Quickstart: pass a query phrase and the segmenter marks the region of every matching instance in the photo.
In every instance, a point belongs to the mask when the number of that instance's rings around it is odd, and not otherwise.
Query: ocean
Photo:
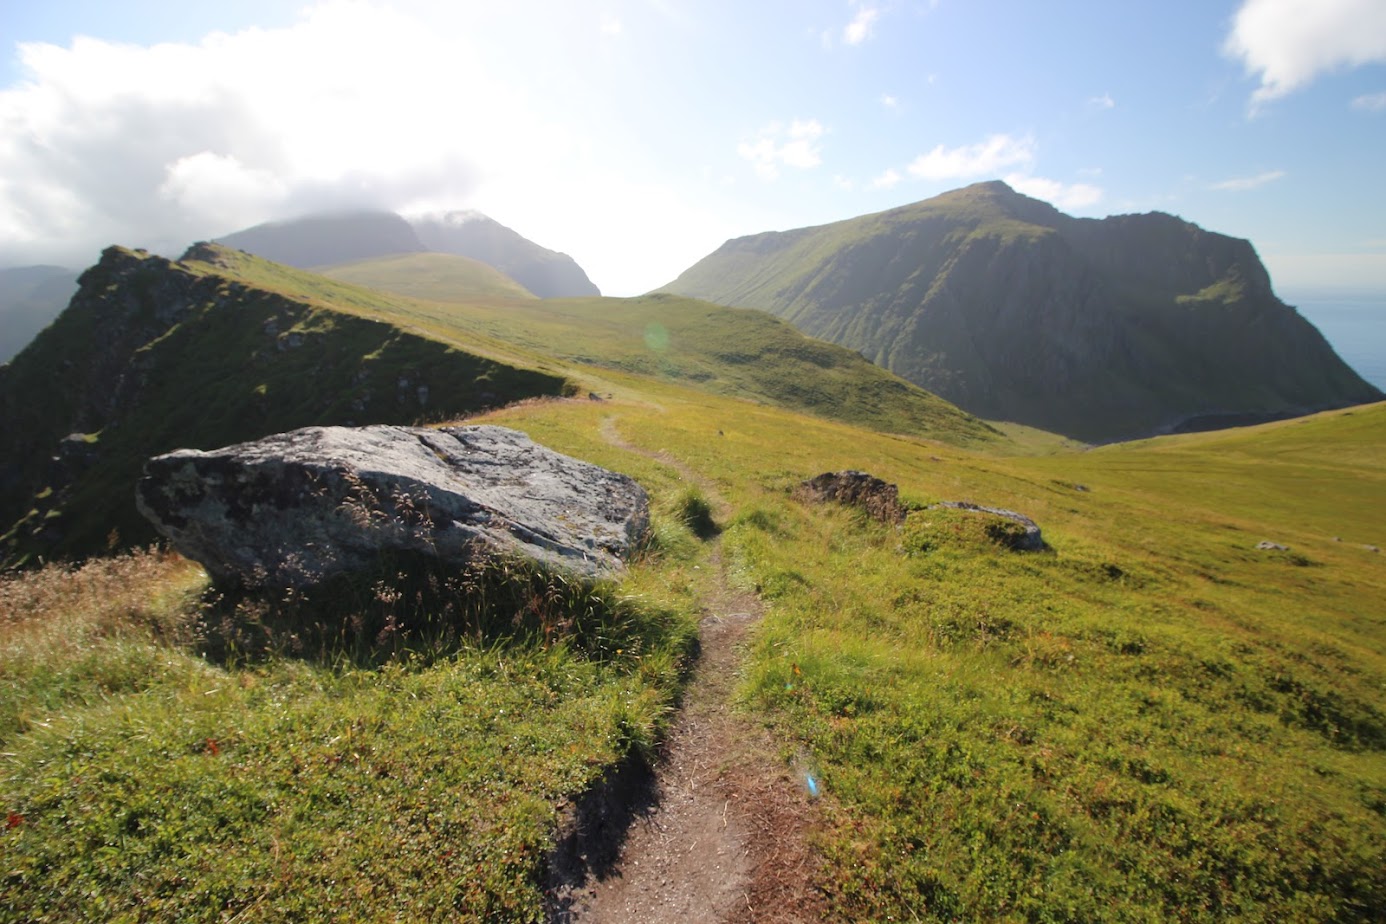
[[[1300,314],[1316,326],[1342,359],[1370,383],[1386,392],[1386,295],[1305,292],[1278,293],[1283,301],[1296,307]]]

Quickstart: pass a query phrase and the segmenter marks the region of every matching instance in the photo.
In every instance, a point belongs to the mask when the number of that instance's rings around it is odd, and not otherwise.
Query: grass
[[[617,413],[623,437],[682,459],[706,476],[733,505],[722,536],[742,581],[770,605],[746,669],[743,706],[766,717],[782,737],[786,761],[807,753],[824,789],[828,896],[841,920],[1373,920],[1386,899],[1386,701],[1386,650],[1380,605],[1386,586],[1381,557],[1362,547],[1377,538],[1386,405],[1251,430],[1028,458],[981,457],[943,446],[887,439],[766,409],[748,409],[732,430],[710,402],[679,403],[666,391],[656,409],[552,405],[501,413],[500,419],[555,439],[592,430],[598,417]],[[914,511],[899,532],[844,508],[806,508],[788,497],[798,479],[850,466],[896,481]],[[966,500],[1024,511],[1044,526],[1049,552],[1009,552],[974,517],[919,509],[936,500]],[[1291,553],[1257,551],[1262,538],[1285,540]]]
[[[504,299],[471,298],[466,301],[427,301],[376,292],[234,252],[218,250],[215,264],[193,264],[304,302],[386,319],[395,326],[502,361],[589,380],[596,391],[607,391],[610,371],[693,386],[704,391],[767,403],[888,432],[900,432],[974,445],[1002,444],[1006,440],[997,430],[946,402],[878,368],[857,353],[801,335],[789,325],[757,311],[733,309],[675,296],[651,295],[638,298]]]
[[[411,580],[363,582],[314,600],[208,599],[203,571],[173,555],[145,552],[9,576],[0,585],[0,796],[8,821],[1,833],[0,921],[298,919],[532,921],[542,918],[546,861],[561,809],[627,756],[650,753],[669,718],[694,637],[692,582],[706,549],[672,511],[683,506],[677,476],[641,458],[612,450],[605,460],[636,472],[655,493],[657,541],[617,584],[580,584],[520,567],[441,576],[441,593],[425,593]]]
[[[356,285],[415,298],[442,301],[470,301],[480,298],[535,298],[533,294],[503,273],[482,262],[454,254],[438,253],[413,253],[374,258],[316,270],[322,275]]]
[[[671,343],[728,315],[673,317],[696,302],[539,300],[523,322],[401,300],[401,325],[475,330],[493,357],[522,355],[610,307],[566,348],[575,353],[611,346],[605,367],[580,369],[609,399],[533,399],[478,418],[522,429],[544,445],[636,476],[655,499],[650,551],[616,586],[563,586],[515,569],[483,586],[468,574],[439,576],[442,596],[415,582],[359,582],[322,601],[204,601],[201,570],[154,552],[8,578],[0,586],[0,851],[0,921],[298,919],[538,920],[545,860],[560,808],[616,764],[655,743],[676,701],[713,534],[739,585],[758,591],[768,609],[746,656],[739,705],[773,729],[786,762],[811,765],[820,786],[822,887],[838,921],[1372,921],[1386,905],[1386,564],[1369,546],[1386,546],[1386,404],[1259,427],[1078,451],[1029,430],[989,443],[951,416],[928,436],[883,432],[718,393],[707,380],[652,367],[646,327],[659,316]],[[801,479],[852,467],[897,483],[910,514],[898,530],[846,508],[804,506],[790,496]],[[926,508],[943,499],[1017,510],[1041,524],[1049,549],[1015,553],[984,517]],[[369,296],[267,264],[254,269],[282,289],[321,287],[304,302]],[[736,347],[709,334],[676,370]]]

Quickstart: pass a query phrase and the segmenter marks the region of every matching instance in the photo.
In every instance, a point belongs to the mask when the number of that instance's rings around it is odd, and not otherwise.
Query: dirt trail
[[[813,888],[817,860],[806,841],[817,816],[803,783],[779,758],[779,745],[760,727],[730,707],[747,630],[763,613],[758,597],[732,588],[720,547],[712,550],[703,591],[700,657],[643,799],[637,798],[626,814],[630,825],[607,836],[623,840],[613,862],[593,863],[585,882],[570,885],[555,921],[603,924],[686,922],[809,922],[823,919],[822,903]],[[623,440],[609,417],[602,425],[603,436],[615,445],[645,454],[674,468],[689,482],[698,485],[724,518],[728,507],[702,478],[667,454],[648,453]]]

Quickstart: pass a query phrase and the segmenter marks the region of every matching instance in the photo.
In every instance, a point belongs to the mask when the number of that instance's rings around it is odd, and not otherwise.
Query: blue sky
[[[1386,292],[1386,6],[1381,0],[1259,0],[1132,2],[985,0],[736,2],[660,0],[477,3],[410,0],[309,3],[5,2],[0,31],[0,263],[90,263],[109,242],[175,253],[193,240],[312,210],[366,206],[418,212],[473,207],[580,261],[604,292],[630,295],[665,283],[730,236],[827,222],[914,201],[994,177],[1080,216],[1161,210],[1254,242],[1281,289],[1338,288]]]

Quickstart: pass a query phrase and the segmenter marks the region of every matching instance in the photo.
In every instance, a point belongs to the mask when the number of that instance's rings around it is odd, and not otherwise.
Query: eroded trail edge
[[[634,762],[619,769],[602,792],[591,795],[577,811],[577,829],[567,834],[556,867],[552,921],[609,924],[628,922],[790,922],[822,920],[824,911],[815,886],[818,860],[807,841],[818,816],[803,785],[779,757],[780,747],[765,729],[731,707],[747,630],[763,615],[756,595],[733,588],[718,538],[714,538],[701,593],[700,656],[652,774]],[[601,431],[610,443],[669,465],[706,494],[724,519],[729,509],[705,480],[666,453],[651,453],[624,440],[609,417]]]

